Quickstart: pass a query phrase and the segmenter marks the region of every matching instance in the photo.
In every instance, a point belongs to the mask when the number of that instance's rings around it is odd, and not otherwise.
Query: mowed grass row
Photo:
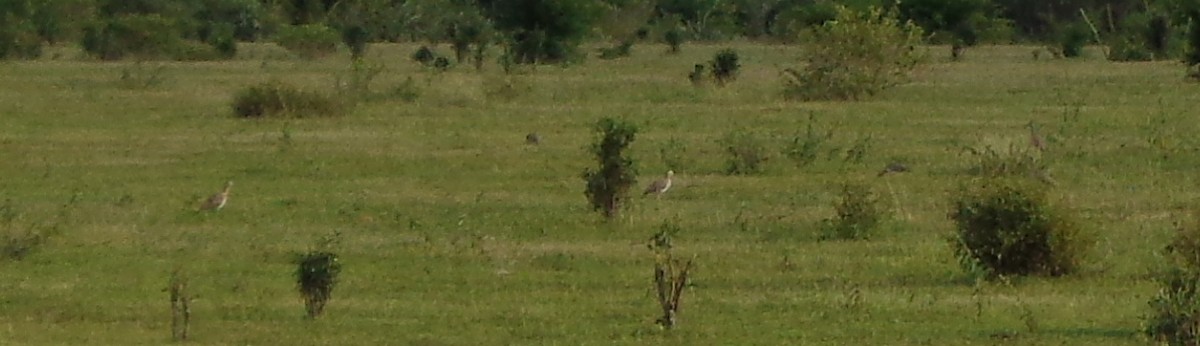
[[[437,74],[407,59],[415,45],[373,45],[367,61],[386,67],[371,86],[383,91],[412,77],[421,94],[414,102],[388,98],[363,104],[344,117],[295,120],[234,119],[229,100],[242,87],[270,80],[326,91],[351,70],[347,57],[297,61],[268,46],[244,46],[239,60],[216,63],[102,63],[78,60],[68,48],[51,60],[0,63],[0,194],[8,233],[57,227],[58,231],[24,259],[0,261],[0,338],[7,344],[162,344],[170,339],[167,283],[172,269],[184,268],[195,296],[191,341],[202,344],[646,344],[1141,344],[1138,332],[1173,223],[1196,203],[1196,85],[1184,81],[1180,65],[1171,62],[1114,64],[1095,59],[1034,61],[1025,46],[971,48],[965,61],[947,62],[940,46],[912,82],[862,102],[785,102],[778,71],[798,64],[799,47],[736,43],[744,67],[738,80],[724,88],[693,88],[685,74],[727,45],[687,46],[681,56],[664,55],[665,46],[637,46],[631,58],[566,67],[541,66],[507,77],[493,64],[480,74],[463,65]],[[1056,200],[1071,205],[1096,243],[1078,276],[978,284],[960,270],[949,248],[948,200],[974,159],[962,148],[1024,146],[1029,120],[1043,125]],[[674,188],[660,199],[636,199],[621,219],[605,224],[585,203],[581,173],[593,163],[587,151],[596,119],[611,116],[633,121],[642,129],[632,149],[645,184],[666,172],[665,158],[681,159]],[[694,284],[684,294],[679,329],[663,333],[652,324],[658,313],[651,286],[653,256],[644,244],[659,224],[677,222],[676,253],[695,258]],[[865,242],[818,242],[817,222],[830,216],[841,183],[870,183],[896,213],[887,227]],[[308,321],[294,284],[291,256],[336,231],[344,272],[323,318]],[[754,133],[772,154],[762,175],[724,175],[726,155],[720,141],[733,130]],[[833,134],[816,164],[799,168],[779,152],[810,123]],[[229,204],[218,213],[195,213],[200,200],[228,180],[236,181]],[[161,83],[145,88],[122,87],[122,70],[145,76],[161,65]],[[844,162],[837,154],[869,136],[863,162]],[[894,159],[908,163],[913,172],[876,178],[874,174]],[[523,145],[524,134],[536,131],[544,138],[539,146]]]

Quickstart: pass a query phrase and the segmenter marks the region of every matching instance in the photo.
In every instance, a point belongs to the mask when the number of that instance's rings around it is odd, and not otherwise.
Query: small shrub
[[[351,60],[361,60],[366,53],[368,41],[370,37],[370,35],[364,27],[357,25],[353,25],[342,29],[342,41],[348,48],[351,54]]]
[[[734,175],[745,175],[762,173],[765,169],[765,164],[768,159],[766,148],[762,141],[752,132],[748,130],[736,130],[729,133],[721,142],[729,156],[726,168],[726,173]]]
[[[129,55],[136,56],[140,58],[173,58],[183,43],[182,34],[179,29],[179,25],[176,20],[156,14],[147,15],[127,15],[119,16],[98,22],[85,28],[81,43],[85,53],[102,60],[117,60]]]
[[[815,114],[810,114],[805,133],[794,137],[784,151],[784,155],[790,159],[799,167],[803,167],[814,163],[820,154],[821,148],[832,136],[832,131],[828,131],[824,133],[820,133],[814,128],[815,120]]]
[[[648,246],[655,255],[654,282],[656,294],[656,299],[662,312],[662,317],[656,320],[657,324],[667,329],[673,328],[678,322],[678,317],[683,290],[687,285],[693,261],[684,261],[674,258],[672,251],[673,245],[673,236],[679,232],[679,227],[674,223],[665,221],[651,238]]]
[[[438,56],[440,57],[435,58],[433,63],[433,67],[439,71],[445,71],[449,69],[451,65],[450,61],[446,57],[442,57]]]
[[[740,67],[738,54],[732,49],[724,49],[717,53],[709,63],[710,68],[712,75],[718,86],[724,86],[727,82],[731,82],[737,77]]]
[[[434,51],[427,46],[421,46],[412,54],[411,58],[415,61],[421,64],[426,66],[430,66],[438,56]]]
[[[235,94],[232,107],[237,116],[245,118],[280,117],[291,117],[300,118],[318,116],[339,116],[347,113],[352,104],[346,102],[333,96],[318,92],[301,90],[290,86],[275,82],[267,82],[245,88]]]
[[[1187,33],[1187,52],[1184,58],[1185,64],[1190,68],[1199,64],[1200,64],[1200,9],[1193,9],[1188,12],[1188,16],[1190,24]]]
[[[701,64],[695,64],[693,71],[689,73],[688,77],[692,84],[697,87],[703,86],[706,80],[705,65]]]
[[[1049,202],[1044,187],[1024,180],[1004,179],[981,179],[961,190],[954,199],[949,218],[956,223],[956,231],[952,241],[952,247],[962,266],[969,271],[979,270],[991,277],[1015,275],[1042,275],[1057,276],[1071,273],[1077,269],[1086,247],[1079,227],[1074,220]]]
[[[669,46],[668,53],[671,54],[677,54],[681,52],[681,47],[685,40],[685,35],[684,31],[678,28],[671,28],[664,33],[664,42]]]
[[[1191,215],[1191,219],[1177,227],[1175,239],[1166,248],[1167,257],[1171,260],[1170,270],[1159,278],[1161,287],[1157,294],[1149,302],[1151,310],[1150,315],[1146,317],[1143,333],[1155,340],[1170,345],[1200,345],[1200,213]]]
[[[391,89],[389,96],[408,102],[412,102],[420,97],[421,91],[419,87],[412,77],[405,77],[405,80]]]
[[[609,219],[616,217],[624,202],[628,197],[630,188],[636,183],[637,172],[635,162],[627,156],[626,151],[635,139],[637,128],[632,124],[611,118],[603,118],[594,127],[596,137],[592,147],[592,151],[598,164],[598,168],[585,170],[583,177],[587,183],[585,193],[593,209],[602,211],[605,217]]]
[[[912,71],[924,57],[915,49],[921,43],[922,29],[911,22],[900,22],[893,11],[887,11],[874,7],[862,13],[838,6],[836,20],[826,22],[810,32],[812,44],[804,60],[808,63],[800,69],[787,68],[783,72],[786,97],[790,99],[807,100],[853,100],[872,95],[906,81]]]
[[[1076,22],[1066,25],[1060,29],[1059,38],[1059,43],[1061,50],[1063,56],[1067,58],[1078,57],[1082,55],[1084,47],[1092,35],[1085,23]]]
[[[304,24],[306,25],[283,26],[278,29],[275,35],[275,42],[289,51],[305,59],[314,59],[323,57],[336,52],[340,37],[336,30],[321,24]]]
[[[42,53],[43,40],[37,33],[30,23],[9,17],[5,19],[10,21],[6,23],[0,23],[0,59],[7,59],[11,58],[22,59],[34,59],[40,57]]]
[[[336,254],[322,251],[314,251],[297,256],[295,261],[297,268],[295,274],[299,291],[305,303],[307,316],[311,318],[315,318],[322,314],[326,305],[331,298],[331,293],[337,282],[337,277],[341,270],[341,265]]]
[[[335,86],[340,95],[356,100],[370,100],[374,95],[370,87],[372,83],[384,70],[384,66],[380,64],[375,64],[366,62],[360,59],[353,59],[350,70],[347,77],[338,76]]]
[[[835,218],[823,220],[821,239],[859,240],[868,238],[883,221],[886,217],[888,212],[879,200],[879,196],[866,185],[854,184],[847,184],[842,187],[841,199],[834,204]]]

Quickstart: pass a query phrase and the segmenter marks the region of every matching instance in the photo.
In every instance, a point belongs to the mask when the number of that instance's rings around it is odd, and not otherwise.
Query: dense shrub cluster
[[[970,185],[964,187],[955,198],[949,216],[957,228],[952,243],[954,251],[961,264],[968,270],[979,271],[991,277],[1015,275],[1044,275],[1057,276],[1071,273],[1077,269],[1086,249],[1086,243],[1076,222],[1062,210],[1050,203],[1044,186],[1021,179],[977,179]]]
[[[1169,270],[1159,278],[1161,287],[1158,293],[1149,301],[1150,313],[1146,318],[1143,332],[1157,341],[1172,345],[1193,345],[1200,344],[1200,213],[1194,212],[1191,219],[1177,226],[1175,238],[1166,249],[1167,257],[1171,260]]]
[[[320,24],[305,24],[307,25],[287,26],[281,27],[275,36],[275,43],[306,59],[316,59],[336,52],[338,45],[341,41],[339,33],[333,28]]]
[[[921,60],[922,56],[915,48],[921,41],[922,29],[911,22],[901,22],[893,11],[874,8],[861,12],[838,6],[836,19],[816,28],[811,34],[812,43],[805,58],[807,64],[797,69],[784,69],[785,97],[802,100],[852,100],[871,95],[907,80],[910,73]]]
[[[840,199],[834,205],[835,217],[823,221],[821,239],[841,239],[845,240],[866,239],[876,230],[889,213],[879,200],[879,196],[868,186],[860,184],[847,184],[842,187]]]

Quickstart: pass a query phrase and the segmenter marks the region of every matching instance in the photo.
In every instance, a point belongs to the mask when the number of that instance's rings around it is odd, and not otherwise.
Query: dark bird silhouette
[[[535,132],[531,132],[533,133],[530,133],[525,136],[525,140],[526,144],[536,145],[540,144],[541,140],[541,136],[537,133]]]

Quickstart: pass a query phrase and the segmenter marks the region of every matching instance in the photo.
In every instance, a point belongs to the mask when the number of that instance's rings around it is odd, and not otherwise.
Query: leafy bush
[[[34,59],[41,56],[43,43],[31,23],[13,18],[5,18],[9,21],[0,24],[0,59],[7,59],[11,58],[24,59]],[[5,14],[0,10],[0,17]]]
[[[842,187],[841,199],[834,206],[836,214],[834,218],[823,220],[821,239],[859,240],[869,238],[870,234],[883,222],[887,215],[886,207],[881,205],[878,195],[872,191],[869,186],[858,184],[847,184]]]
[[[729,133],[721,142],[729,156],[726,167],[726,174],[740,175],[757,174],[765,171],[765,164],[768,159],[766,147],[759,138],[752,132],[748,130],[736,130]]]
[[[427,46],[421,46],[412,54],[411,58],[415,61],[423,65],[427,66],[431,65],[438,56],[434,51]]]
[[[668,44],[669,48],[667,53],[673,54],[677,54],[681,52],[681,45],[685,42],[685,38],[683,30],[674,27],[664,32],[664,42]]]
[[[327,26],[320,24],[305,24],[307,25],[285,26],[279,28],[275,35],[275,43],[306,59],[316,59],[336,52],[340,38],[337,31]]]
[[[1158,279],[1162,286],[1157,295],[1150,300],[1151,313],[1147,317],[1143,332],[1154,340],[1171,345],[1193,345],[1200,344],[1200,213],[1192,214],[1192,219],[1179,225],[1176,230],[1176,236],[1170,245],[1166,247],[1168,258],[1172,261],[1170,270]]]
[[[585,193],[593,209],[602,211],[606,218],[610,219],[616,217],[623,203],[628,197],[629,190],[636,182],[637,173],[635,163],[632,159],[626,156],[626,151],[635,139],[637,128],[632,124],[611,118],[603,118],[594,127],[596,137],[592,147],[592,151],[598,164],[598,168],[585,170],[583,177],[587,183]]]
[[[1085,23],[1078,22],[1065,25],[1060,29],[1059,38],[1059,42],[1063,56],[1069,58],[1082,56],[1083,49],[1091,36],[1091,33]]]
[[[871,95],[905,81],[922,57],[915,48],[921,41],[922,29],[911,22],[900,22],[893,11],[887,11],[874,7],[864,12],[856,12],[844,7],[838,7],[836,20],[828,22],[812,31],[812,43],[805,58],[807,65],[798,69],[784,69],[785,96],[792,99],[809,100],[851,100]]]
[[[333,96],[318,92],[302,90],[276,82],[268,82],[248,87],[235,94],[232,107],[237,116],[245,118],[280,117],[293,117],[298,118],[320,116],[337,116],[345,114],[350,108],[351,104]]]
[[[1188,29],[1187,36],[1187,52],[1183,61],[1190,67],[1200,64],[1200,9],[1194,9],[1188,12],[1188,16],[1191,24]]]
[[[331,293],[337,282],[337,277],[342,269],[336,254],[330,252],[314,251],[297,256],[295,262],[298,266],[295,274],[299,290],[305,303],[307,316],[311,318],[315,318],[322,314],[326,305],[331,297]]]
[[[732,49],[724,49],[717,53],[709,63],[710,68],[713,78],[717,81],[717,85],[721,86],[736,79],[740,67],[738,54]]]
[[[981,271],[990,277],[1014,275],[1044,275],[1057,276],[1071,273],[1078,268],[1086,246],[1079,227],[1072,218],[1049,202],[1044,186],[1033,184],[1026,180],[1002,179],[981,179],[963,188],[953,200],[953,208],[948,215],[956,224],[956,231],[952,241],[952,247],[962,266],[969,271]]]
[[[369,34],[363,26],[353,25],[342,30],[342,41],[350,50],[352,60],[360,60],[366,52]]]

